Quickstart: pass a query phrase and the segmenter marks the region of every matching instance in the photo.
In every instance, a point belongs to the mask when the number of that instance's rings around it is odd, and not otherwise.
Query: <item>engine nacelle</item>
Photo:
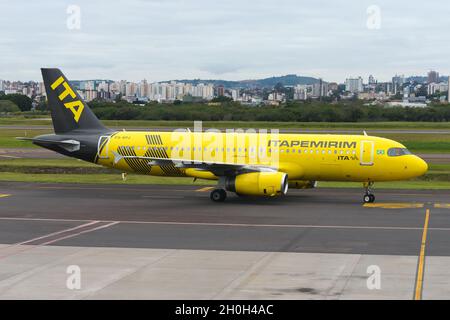
[[[252,173],[249,173],[227,178],[225,185],[226,190],[234,192],[241,195],[260,196],[278,196],[286,194],[288,189],[288,176],[286,173],[278,172],[256,172]]]
[[[293,181],[289,181],[289,188],[296,189],[303,189],[316,188],[317,186],[317,181],[313,181],[297,180],[291,180]]]

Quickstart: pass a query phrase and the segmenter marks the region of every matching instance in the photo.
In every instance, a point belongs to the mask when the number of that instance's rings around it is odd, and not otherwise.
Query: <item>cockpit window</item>
[[[404,148],[390,148],[388,151],[388,155],[391,156],[395,156],[410,155],[411,153],[408,149]]]

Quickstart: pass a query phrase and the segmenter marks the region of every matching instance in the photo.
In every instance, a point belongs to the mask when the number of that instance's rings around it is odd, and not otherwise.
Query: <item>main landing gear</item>
[[[212,201],[217,202],[222,202],[226,200],[227,194],[225,190],[223,189],[215,189],[210,193],[210,197]]]
[[[366,203],[372,203],[375,201],[375,197],[373,193],[371,191],[371,187],[373,186],[373,182],[367,182],[363,184],[366,192],[363,198],[363,202]]]

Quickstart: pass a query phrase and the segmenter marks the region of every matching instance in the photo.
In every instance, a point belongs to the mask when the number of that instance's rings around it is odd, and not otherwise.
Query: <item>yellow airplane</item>
[[[365,190],[363,202],[367,203],[376,200],[371,188],[374,182],[412,179],[424,174],[429,169],[425,161],[408,151],[405,146],[395,141],[383,138],[364,135],[296,134],[281,134],[275,131],[267,132],[229,132],[176,130],[172,132],[134,131],[115,131],[104,127],[75,90],[71,86],[59,69],[42,69],[42,73],[54,127],[55,134],[38,136],[32,139],[33,143],[65,155],[119,170],[147,175],[187,177],[214,180],[218,181],[218,187],[211,192],[210,197],[214,202],[220,202],[226,199],[228,191],[244,196],[281,196],[286,194],[289,187],[299,189],[314,188],[317,181],[346,181],[361,182]]]

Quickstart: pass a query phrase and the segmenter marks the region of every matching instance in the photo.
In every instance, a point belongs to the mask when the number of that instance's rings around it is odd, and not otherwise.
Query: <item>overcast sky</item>
[[[40,80],[40,67],[59,67],[71,79],[88,79],[97,78],[158,81],[162,80],[192,78],[207,78],[236,80],[260,78],[291,73],[322,78],[327,81],[343,82],[346,77],[362,76],[366,80],[370,73],[380,80],[388,80],[396,73],[408,75],[422,75],[432,68],[443,74],[450,74],[450,2],[446,0],[421,1],[365,0],[225,0],[221,1],[203,0],[121,0],[117,1],[43,0],[36,1],[16,0],[0,0],[0,79],[21,80]],[[80,29],[75,28],[74,15],[66,13],[69,4],[80,7]],[[379,20],[376,9],[380,10]]]

